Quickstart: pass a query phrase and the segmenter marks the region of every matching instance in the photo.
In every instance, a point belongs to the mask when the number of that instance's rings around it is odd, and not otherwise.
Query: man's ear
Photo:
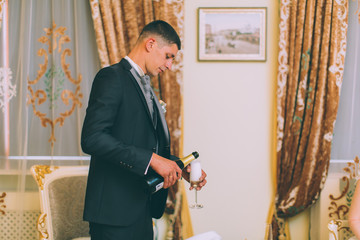
[[[156,41],[154,38],[148,38],[145,43],[146,50],[149,52],[153,49]]]

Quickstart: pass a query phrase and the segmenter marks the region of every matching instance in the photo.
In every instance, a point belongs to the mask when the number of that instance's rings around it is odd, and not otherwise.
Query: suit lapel
[[[127,60],[123,59],[122,61],[126,61],[127,68],[130,72],[132,74],[130,74],[132,78],[144,105],[146,109],[149,120],[153,123],[151,113],[150,115],[149,107],[145,98],[145,94],[143,90],[139,85],[140,79],[140,77],[134,68],[129,64]],[[158,99],[153,91],[153,89],[151,89],[154,99],[155,105],[157,109],[158,110],[154,112],[157,112],[158,116],[157,116],[161,121],[163,129],[165,134],[165,138],[167,143],[170,143],[170,137],[164,113]],[[155,131],[155,126],[154,129]]]

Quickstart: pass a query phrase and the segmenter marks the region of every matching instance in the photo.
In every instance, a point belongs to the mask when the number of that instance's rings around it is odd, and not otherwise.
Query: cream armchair
[[[61,240],[89,237],[89,228],[88,223],[82,220],[85,193],[88,171],[88,166],[67,166],[61,167],[42,165],[36,165],[31,168],[31,172],[38,185],[40,196],[41,213],[38,219],[37,226],[41,240]]]

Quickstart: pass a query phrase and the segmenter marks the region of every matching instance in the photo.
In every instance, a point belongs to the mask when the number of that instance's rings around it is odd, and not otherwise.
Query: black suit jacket
[[[119,63],[102,69],[97,74],[93,83],[82,131],[81,144],[83,151],[91,155],[90,166],[85,201],[84,220],[92,222],[111,225],[126,226],[132,224],[145,210],[146,204],[150,203],[152,216],[159,219],[164,211],[167,195],[167,190],[163,189],[151,196],[144,187],[144,175],[153,151],[166,158],[170,158],[170,145],[167,126],[163,126],[162,121],[157,120],[157,127],[153,124],[144,95],[136,80],[130,71],[132,67],[127,60],[122,59]],[[156,108],[157,119],[161,119],[159,109]]]

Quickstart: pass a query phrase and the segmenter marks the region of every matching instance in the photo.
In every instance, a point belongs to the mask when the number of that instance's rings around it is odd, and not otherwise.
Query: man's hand
[[[153,153],[150,164],[150,167],[161,176],[164,178],[164,188],[167,188],[175,184],[177,180],[179,180],[182,175],[182,171],[177,164],[173,161],[162,157],[154,153]]]
[[[188,166],[184,168],[182,172],[182,177],[183,175],[184,179],[190,183],[190,176],[191,168],[191,164],[188,165]],[[197,185],[199,186],[195,189],[198,191],[201,190],[203,186],[207,183],[207,180],[205,179],[207,176],[207,175],[202,169],[202,174],[199,180],[201,182]],[[193,188],[194,187],[190,186],[189,190],[192,190]]]

